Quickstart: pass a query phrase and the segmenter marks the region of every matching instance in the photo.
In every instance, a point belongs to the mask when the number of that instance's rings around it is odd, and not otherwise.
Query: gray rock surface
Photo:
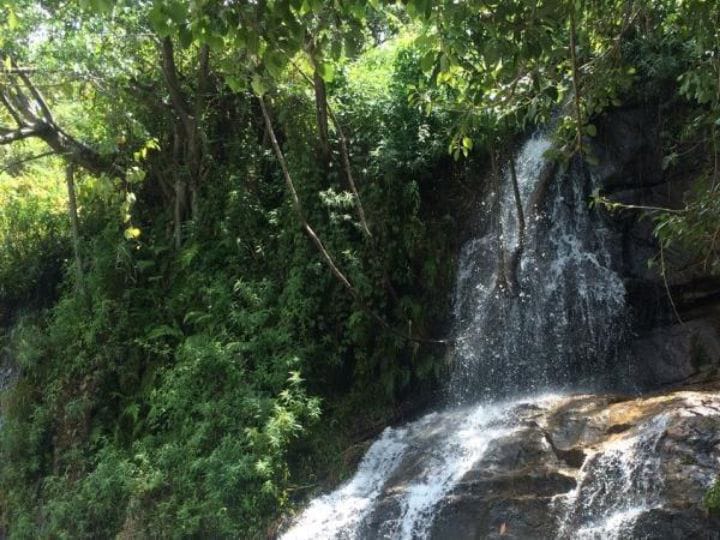
[[[545,407],[529,407],[514,410],[516,429],[494,440],[482,456],[437,506],[429,536],[435,539],[514,538],[518,539],[577,538],[686,538],[719,539],[720,519],[707,515],[701,499],[720,471],[720,383],[691,386],[636,399],[619,396],[575,396],[561,399]],[[398,469],[377,506],[372,520],[366,523],[364,538],[382,538],[382,524],[398,520],[398,495],[421,469],[411,466]],[[416,450],[419,456],[424,450],[419,446]]]

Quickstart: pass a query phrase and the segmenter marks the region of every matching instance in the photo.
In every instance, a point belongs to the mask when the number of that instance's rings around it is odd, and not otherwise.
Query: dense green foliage
[[[52,2],[3,2],[0,89],[8,104],[0,113],[3,171],[0,175],[0,334],[2,348],[22,374],[19,384],[3,394],[0,439],[0,527],[13,537],[261,537],[294,501],[347,473],[353,446],[410,404],[427,399],[444,369],[445,345],[434,343],[447,316],[460,218],[480,187],[477,171],[492,153],[506,153],[515,136],[557,115],[558,159],[566,159],[597,131],[592,121],[604,111],[627,102],[674,107],[663,142],[668,171],[683,168],[689,151],[694,159],[695,194],[684,210],[662,216],[657,229],[663,241],[691,246],[710,270],[718,271],[718,119],[720,89],[716,2],[416,1],[406,3],[289,1],[246,3],[171,0]],[[66,207],[64,163],[74,163],[78,196],[79,238],[73,239]],[[302,225],[311,227],[350,286],[342,284]],[[301,212],[291,203],[290,182],[303,206]],[[259,99],[269,112],[270,127],[264,122]],[[25,161],[48,150],[58,155]],[[27,82],[17,74],[29,66]],[[39,121],[44,128],[25,136]],[[40,102],[31,87],[46,94]],[[287,160],[287,178],[278,161]],[[278,138],[281,156],[270,143]]]

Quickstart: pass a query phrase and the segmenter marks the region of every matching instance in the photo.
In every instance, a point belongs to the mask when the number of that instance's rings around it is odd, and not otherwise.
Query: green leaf
[[[148,15],[148,19],[152,28],[158,33],[160,37],[165,37],[170,34],[169,20],[159,4],[151,9]]]
[[[329,83],[333,81],[335,76],[335,69],[332,63],[324,62],[318,66],[319,73],[321,77],[325,82]]]
[[[178,328],[167,325],[159,325],[161,326],[153,327],[146,335],[146,339],[151,340],[166,337],[182,337],[183,335],[181,331]]]
[[[252,88],[254,93],[258,96],[263,96],[266,92],[266,88],[260,75],[258,74],[254,74],[251,83]]]
[[[423,57],[420,64],[422,70],[427,73],[431,71],[435,63],[436,57],[436,53],[433,51],[428,51]]]
[[[282,74],[283,66],[284,68],[285,57],[282,53],[274,51],[269,51],[264,57],[264,64],[267,71],[273,79],[278,79]]]
[[[595,137],[597,135],[597,131],[596,126],[592,124],[589,124],[585,126],[585,133],[591,137]]]
[[[232,91],[237,93],[241,91],[245,88],[245,84],[243,80],[236,76],[229,75],[231,76],[227,76],[225,80],[228,86]]]
[[[186,25],[181,25],[178,32],[179,36],[179,41],[182,48],[186,49],[192,44],[193,38],[192,32],[190,30]]]
[[[15,12],[10,5],[6,8],[8,9],[7,21],[8,27],[11,31],[12,30],[16,29],[18,26],[18,20],[17,16]]]
[[[167,12],[169,16],[175,24],[180,24],[184,23],[187,19],[188,13],[188,4],[184,1],[174,1],[176,2],[171,2],[166,5]],[[106,1],[108,0],[101,0]]]

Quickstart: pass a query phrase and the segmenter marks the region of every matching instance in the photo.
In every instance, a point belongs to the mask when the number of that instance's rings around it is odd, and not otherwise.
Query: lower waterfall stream
[[[535,538],[625,538],[639,515],[660,505],[657,451],[666,420],[662,414],[636,423],[635,427],[581,452],[581,461],[548,434],[554,429],[563,436],[574,429],[578,418],[570,418],[561,429],[552,426],[569,405],[584,411],[585,401],[570,392],[608,388],[607,373],[623,372],[616,353],[627,327],[625,290],[606,246],[607,231],[598,215],[587,206],[594,186],[591,175],[570,170],[559,172],[543,156],[552,143],[546,136],[536,135],[527,140],[514,162],[518,190],[526,228],[521,232],[511,171],[506,171],[497,190],[486,195],[477,235],[465,244],[460,256],[454,302],[454,335],[456,343],[447,394],[448,407],[399,427],[388,427],[368,450],[353,477],[333,492],[313,499],[282,536],[285,540],[386,538],[395,539],[489,537],[485,534],[441,525],[453,521],[453,505],[465,504],[457,492],[461,486],[472,500],[478,516],[500,509],[482,509],[503,499],[496,494],[517,491],[517,486],[500,473],[507,459],[500,450],[510,442],[525,439],[533,445],[512,454],[525,470],[531,467],[536,454],[548,455],[559,472],[541,472],[537,492],[553,487],[543,500],[552,525],[529,535]],[[508,517],[492,525],[495,536],[511,534],[519,512],[506,511]],[[689,399],[673,415],[691,415],[694,407],[703,406]],[[516,252],[520,256],[517,264],[508,263]]]

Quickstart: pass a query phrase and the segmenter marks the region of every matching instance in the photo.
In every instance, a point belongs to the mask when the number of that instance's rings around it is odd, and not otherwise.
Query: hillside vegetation
[[[661,147],[666,174],[687,175],[694,185],[682,208],[650,210],[661,246],[691,248],[694,264],[709,275],[720,271],[720,3],[710,0],[636,0],[344,1],[290,0],[247,2],[161,0],[0,0],[0,346],[21,377],[2,396],[0,439],[0,533],[12,538],[265,537],[297,503],[348,475],[370,435],[429,401],[446,372],[451,344],[446,341],[456,254],[479,192],[524,133],[550,125],[557,142],[550,157],[563,163],[578,154],[593,163],[587,142],[598,133],[593,121],[611,108],[644,107],[662,116]],[[717,510],[717,488],[706,499]]]

